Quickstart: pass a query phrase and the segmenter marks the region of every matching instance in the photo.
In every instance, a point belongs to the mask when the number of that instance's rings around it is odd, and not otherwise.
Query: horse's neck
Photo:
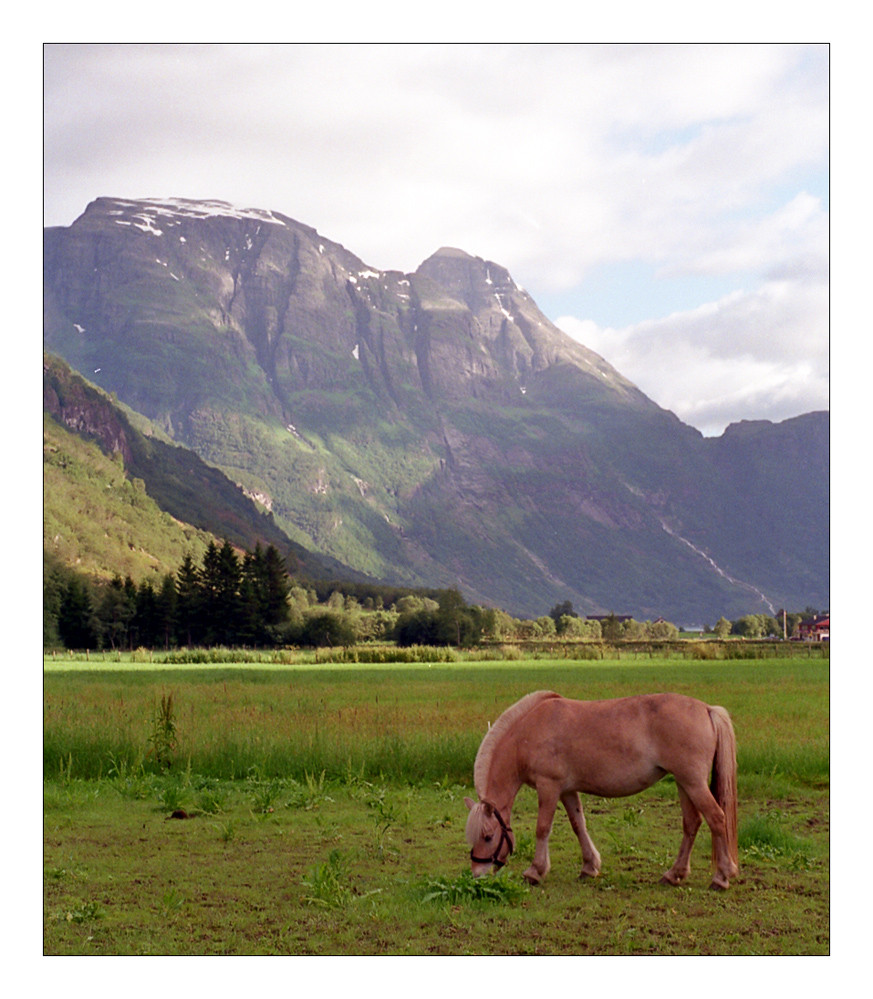
[[[522,783],[518,776],[516,768],[508,762],[499,762],[495,760],[490,767],[486,783],[485,793],[481,797],[496,806],[508,821],[508,816],[511,810]]]

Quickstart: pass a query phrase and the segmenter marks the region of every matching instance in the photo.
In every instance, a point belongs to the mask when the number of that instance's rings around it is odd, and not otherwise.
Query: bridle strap
[[[509,850],[507,858],[513,853],[514,849],[513,840],[511,834],[511,827],[508,826],[496,806],[490,805],[493,812],[497,819],[501,829],[501,835],[497,845],[491,856],[486,858],[476,857],[471,848],[470,855],[471,861],[476,863],[491,864],[498,870],[505,865],[505,861],[499,860],[498,857],[505,841],[509,844]]]

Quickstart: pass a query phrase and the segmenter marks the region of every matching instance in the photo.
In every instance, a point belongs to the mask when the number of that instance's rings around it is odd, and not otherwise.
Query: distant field
[[[828,953],[829,686],[827,661],[801,659],[701,662],[649,658],[622,662],[523,661],[369,666],[159,666],[155,664],[47,662],[44,676],[45,858],[45,945],[47,953],[168,953],[629,954],[633,953],[818,954]],[[459,878],[467,866],[463,794],[472,794],[472,762],[488,723],[522,694],[545,687],[572,697],[603,698],[656,690],[677,690],[729,708],[738,734],[741,801],[741,874],[725,895],[708,892],[708,833],[701,830],[689,886],[670,890],[656,884],[677,850],[682,828],[674,784],[668,779],[637,798],[586,800],[590,830],[604,859],[603,874],[593,883],[578,883],[579,851],[565,818],[558,816],[552,839],[552,871],[542,886],[488,902],[465,899]],[[532,852],[536,797],[524,789],[512,817],[520,846],[504,877],[518,880]],[[168,819],[175,807],[186,810],[187,820]],[[169,730],[160,718],[170,705]]]

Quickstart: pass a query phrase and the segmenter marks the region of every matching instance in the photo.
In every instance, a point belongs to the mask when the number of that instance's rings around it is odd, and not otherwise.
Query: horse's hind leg
[[[715,860],[715,869],[710,887],[716,889],[728,889],[730,878],[737,873],[736,866],[731,859],[728,846],[725,814],[705,783],[698,787],[692,786],[688,793],[696,810],[701,813],[708,825],[712,836]],[[683,817],[685,814],[685,809],[683,804]]]
[[[561,795],[561,800],[566,810],[572,828],[579,841],[582,853],[583,865],[580,877],[595,877],[600,873],[601,865],[601,858],[590,837],[587,830],[584,814],[578,792],[566,792]]]
[[[681,785],[677,785],[682,813],[683,836],[678,855],[672,867],[661,877],[661,882],[675,886],[680,884],[687,878],[690,871],[690,859],[695,838],[702,821],[701,813]]]

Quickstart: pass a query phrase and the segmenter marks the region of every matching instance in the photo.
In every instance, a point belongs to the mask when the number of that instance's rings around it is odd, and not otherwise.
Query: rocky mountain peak
[[[507,269],[493,262],[477,257],[457,248],[443,247],[424,261],[415,272],[417,277],[432,281],[472,309],[479,309],[487,305],[506,311],[508,300],[501,301],[500,297],[517,293],[521,291],[511,277]]]

